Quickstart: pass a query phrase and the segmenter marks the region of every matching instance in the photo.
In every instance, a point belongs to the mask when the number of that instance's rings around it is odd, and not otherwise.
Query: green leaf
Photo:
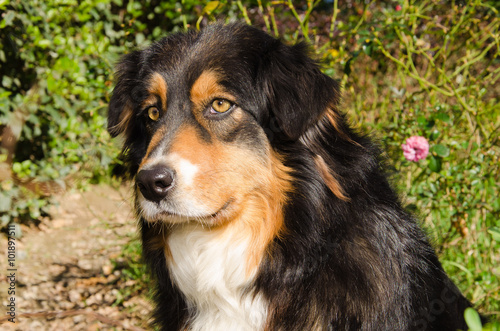
[[[429,138],[431,141],[435,141],[439,136],[440,135],[440,131],[436,129],[434,130],[433,130],[429,137]]]
[[[369,56],[373,55],[372,54],[372,42],[370,41],[364,41],[366,42],[362,45],[362,49],[365,54]]]
[[[425,129],[430,129],[435,125],[435,121],[432,117],[429,121],[428,120],[425,127],[427,128]]]
[[[145,35],[142,33],[137,33],[135,37],[136,41],[136,45],[141,45],[146,39]]]
[[[15,162],[12,167],[13,172],[17,174],[18,174],[22,171],[22,167],[21,163],[17,162]]]
[[[427,121],[426,117],[421,115],[422,116],[418,116],[417,121],[417,122],[419,125],[419,126],[423,127],[427,126],[428,121]]]
[[[49,92],[53,92],[56,91],[57,87],[57,83],[56,79],[52,76],[48,76],[47,79],[47,88]]]
[[[430,166],[428,166],[430,170],[437,173],[440,172],[440,171],[442,167],[442,162],[441,158],[432,156],[430,158],[429,165]]]
[[[0,217],[0,225],[2,228],[6,226],[10,221],[10,217],[9,214],[5,214]]]
[[[8,5],[10,0],[0,0],[0,10],[4,10],[7,5]]]
[[[346,62],[346,63],[344,67],[344,72],[348,77],[351,74],[352,70],[351,68],[353,60],[357,57],[357,55],[352,57]]]
[[[492,227],[486,231],[491,234],[491,235],[494,240],[500,243],[500,227]]]
[[[134,8],[134,3],[133,1],[129,1],[127,4],[127,8],[126,6],[127,12],[132,13]]]
[[[464,316],[467,324],[470,330],[471,331],[482,331],[482,325],[480,317],[478,313],[472,308],[467,308],[464,313]]]
[[[9,227],[12,227],[14,232],[13,238],[14,236],[17,240],[18,239],[22,237],[22,230],[19,224],[15,223],[11,223]],[[8,230],[11,231],[11,229]]]
[[[209,1],[206,6],[205,6],[203,10],[203,14],[207,14],[210,15],[217,9],[220,4],[220,1]]]
[[[12,197],[8,195],[3,195],[1,199],[0,200],[0,212],[7,212],[11,209],[12,203]]]
[[[450,152],[449,148],[443,145],[439,144],[432,146],[432,150],[440,157],[448,157],[450,153]]]
[[[11,26],[13,22],[15,15],[15,13],[16,12],[8,10],[3,16],[3,20],[1,23],[1,28],[3,28],[6,26]],[[0,2],[0,6],[1,8],[1,4]]]
[[[11,88],[12,84],[13,81],[11,77],[5,75],[2,79],[1,85],[6,88]]]
[[[39,39],[37,43],[36,43],[39,47],[44,49],[49,47],[51,44],[50,40],[46,39],[41,39],[40,41]]]
[[[446,123],[450,124],[452,123],[451,119],[449,115],[443,112],[441,112],[436,115],[436,119],[438,119]]]

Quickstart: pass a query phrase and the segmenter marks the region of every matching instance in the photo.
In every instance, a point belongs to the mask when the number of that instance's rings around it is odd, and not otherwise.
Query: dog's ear
[[[306,131],[308,127],[317,122],[322,114],[328,109],[335,109],[339,101],[339,84],[335,81],[321,72],[319,66],[309,55],[308,45],[301,43],[292,46],[288,46],[276,40],[273,48],[261,62],[260,79],[264,82],[264,93],[270,113],[270,120],[276,120],[279,130],[287,139],[296,140]]]
[[[135,51],[122,57],[116,67],[115,76],[115,87],[112,94],[108,108],[108,131],[112,137],[115,137],[127,130],[129,122],[132,117],[134,108],[134,100],[137,88],[141,51]]]

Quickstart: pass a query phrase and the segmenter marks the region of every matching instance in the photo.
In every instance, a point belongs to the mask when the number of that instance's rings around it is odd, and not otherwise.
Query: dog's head
[[[174,223],[197,220],[209,224],[217,224],[238,215],[245,204],[257,196],[269,201],[286,189],[287,170],[275,146],[294,142],[329,109],[335,108],[338,101],[338,84],[322,73],[316,63],[309,58],[306,45],[288,46],[257,29],[241,24],[215,24],[199,32],[172,35],[141,51],[135,51],[123,57],[117,68],[117,81],[109,107],[108,129],[112,136],[125,134],[125,152],[136,179],[138,209],[144,218],[149,221],[162,220]]]

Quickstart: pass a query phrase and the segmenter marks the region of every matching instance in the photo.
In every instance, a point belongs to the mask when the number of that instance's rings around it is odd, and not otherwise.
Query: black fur
[[[240,107],[250,113],[258,124],[263,127],[274,150],[284,156],[285,165],[293,169],[294,189],[284,210],[286,234],[270,243],[269,256],[262,261],[252,292],[264,294],[270,305],[267,330],[448,330],[467,329],[462,313],[470,304],[446,275],[434,251],[416,220],[404,210],[389,183],[380,162],[380,150],[369,138],[361,136],[350,129],[343,114],[338,111],[339,89],[338,83],[320,72],[319,66],[309,57],[306,45],[287,46],[257,29],[239,24],[224,25],[215,24],[198,33],[177,34],[162,40],[145,50],[124,56],[118,67],[117,82],[109,108],[109,128],[113,136],[125,132],[125,153],[132,177],[146,152],[150,136],[136,109],[144,93],[143,78],[153,70],[176,70],[188,76],[188,86],[204,69],[213,68],[228,78],[222,83],[242,100]],[[187,309],[183,297],[170,280],[162,249],[149,244],[158,232],[157,226],[140,220],[145,260],[156,279],[155,309],[154,320],[164,330],[181,330],[187,317]],[[313,158],[320,155],[338,180],[347,200],[332,194],[317,169]],[[134,111],[127,126],[119,126],[120,117],[126,104]],[[335,112],[336,126],[326,118],[327,108]],[[182,92],[184,86],[174,86]]]

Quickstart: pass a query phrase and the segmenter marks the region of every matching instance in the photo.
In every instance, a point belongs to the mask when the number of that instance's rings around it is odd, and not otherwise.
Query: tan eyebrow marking
[[[204,102],[210,101],[209,99],[216,97],[222,98],[226,98],[232,101],[232,96],[226,92],[223,87],[219,84],[219,80],[220,76],[217,72],[210,70],[203,72],[197,79],[192,86],[190,92],[191,100],[194,104],[198,106],[202,106]]]
[[[159,96],[161,98],[162,108],[166,111],[167,99],[167,85],[163,77],[156,71],[149,80],[149,85],[148,92],[152,95],[146,99],[143,104],[145,105],[150,104],[156,102],[156,96]]]

